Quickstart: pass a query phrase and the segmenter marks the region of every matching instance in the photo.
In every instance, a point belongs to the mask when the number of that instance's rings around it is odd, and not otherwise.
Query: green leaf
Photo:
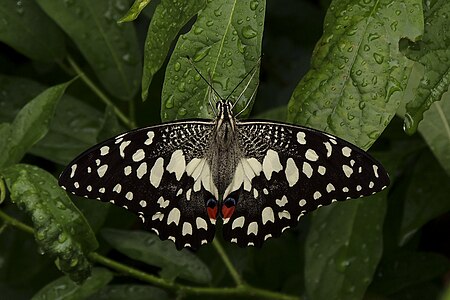
[[[386,207],[386,191],[373,196],[357,200],[353,200],[322,208],[318,212],[313,214],[308,234],[306,239],[305,262],[305,284],[308,298],[318,300],[325,299],[329,300],[336,299],[344,299],[349,300],[362,298],[371,280],[382,253],[382,228]]]
[[[256,65],[261,53],[261,45],[264,22],[265,6],[265,1],[245,1],[231,0],[229,1],[210,1],[199,14],[195,23],[187,34],[180,36],[168,64],[162,94],[162,117],[164,121],[182,118],[196,117],[211,118],[211,113],[209,101],[208,85],[196,72],[185,57],[189,56],[206,79],[211,76],[213,86],[220,95],[225,98]],[[241,111],[248,102],[258,83],[258,73],[256,73],[251,83],[234,111]],[[237,97],[245,87],[245,81],[233,96]],[[249,109],[242,116],[248,115]]]
[[[53,117],[57,103],[71,82],[72,81],[49,88],[37,96],[22,108],[15,118],[10,127],[10,137],[6,146],[4,146],[0,160],[0,166],[13,164],[19,162],[24,155],[33,145],[44,137],[47,133],[49,128],[49,124]],[[2,132],[6,132],[5,127]]]
[[[43,252],[56,257],[61,270],[66,273],[75,281],[80,282],[89,276],[90,270],[90,265],[85,255],[99,247],[94,235],[83,216],[70,200],[62,189],[58,185],[57,180],[49,173],[37,167],[23,164],[18,164],[6,168],[2,172],[11,195],[11,200],[30,215],[34,225],[36,241]]]
[[[255,119],[274,120],[274,121],[285,122],[286,120],[287,113],[287,109],[285,106],[281,106],[269,110],[254,116]]]
[[[24,55],[31,59],[46,62],[53,62],[57,60],[61,60],[65,55],[65,42],[63,33],[40,8],[34,1],[3,1],[0,7],[0,40]]]
[[[424,118],[418,127],[419,131],[433,153],[447,173],[450,177],[450,98],[448,94],[446,94],[447,96],[442,99],[442,101],[433,103],[430,107],[429,110],[424,113]]]
[[[155,266],[162,268],[161,273],[162,277],[169,280],[173,280],[177,277],[198,283],[209,283],[211,280],[211,274],[207,266],[193,254],[185,249],[179,251],[174,248],[172,241],[162,241],[155,235],[147,232],[139,231],[132,231],[109,229],[104,229],[101,233],[107,242],[115,249],[133,259]]]
[[[98,136],[102,126],[102,115],[100,111],[69,95],[65,94],[57,104],[54,116],[50,123],[49,131],[46,136],[28,151],[33,154],[63,165],[68,163],[79,154],[94,144],[99,141]],[[0,75],[0,108],[0,122],[12,122],[22,107],[30,100],[47,88],[39,83],[25,78]],[[1,147],[6,145],[0,142],[0,153],[3,153]],[[0,132],[1,141],[8,138],[3,138]]]
[[[433,253],[410,252],[402,251],[403,252],[393,254],[383,259],[378,267],[375,279],[370,288],[385,295],[389,295],[399,291],[406,287],[429,281],[438,277],[446,273],[450,268],[450,263],[447,258],[441,255]]]
[[[132,24],[122,24],[118,25],[116,21],[120,18],[128,4],[126,0],[67,1],[37,0],[39,4],[44,10],[70,37],[82,53],[106,89],[116,97],[127,100],[131,100],[138,90],[141,62],[136,33]]]
[[[120,18],[117,22],[120,23],[126,22],[130,22],[136,19],[144,8],[149,4],[151,0],[135,0],[135,1],[131,7],[124,16]]]
[[[450,179],[433,156],[429,151],[424,151],[424,153],[418,158],[414,169],[410,175],[411,179],[406,193],[399,239],[401,245],[407,242],[411,236],[425,224],[436,217],[450,211],[450,187],[448,183]]]
[[[123,284],[121,285],[109,285],[103,288],[95,294],[87,299],[92,300],[127,300],[131,299],[136,300],[166,300],[170,299],[167,293],[160,289],[154,287],[141,285]]]
[[[154,75],[161,67],[164,62],[169,51],[172,43],[178,33],[188,21],[194,17],[207,3],[203,0],[186,0],[182,1],[172,0],[163,0],[156,8],[151,20],[147,33],[144,52],[144,64],[142,80],[142,99],[146,100],[148,96],[148,90]],[[132,8],[133,8],[139,0],[136,1]]]
[[[335,134],[365,149],[369,148],[389,123],[399,106],[407,81],[407,76],[412,64],[399,50],[399,40],[403,38],[414,40],[421,36],[423,29],[422,0],[401,0],[393,2],[389,0],[371,1],[361,5],[359,1],[351,0],[335,1],[329,7],[324,23],[324,33],[314,52],[311,69],[295,89],[289,104],[288,121],[304,125]]]
[[[79,285],[73,282],[69,277],[65,276],[59,278],[43,287],[40,291],[33,296],[32,300],[64,299],[79,300],[83,300],[92,295],[110,282],[113,278],[113,274],[109,270],[101,268],[94,268],[91,275],[83,284]]]
[[[424,72],[423,77],[419,84],[412,100],[406,104],[407,112],[405,115],[405,128],[406,132],[411,134],[416,131],[419,123],[423,118],[424,112],[428,110],[433,103],[440,100],[443,95],[448,89],[450,78],[449,70],[450,68],[450,33],[447,29],[450,24],[448,17],[450,13],[450,4],[447,0],[424,1],[425,32],[422,40],[408,49],[407,53],[408,57],[422,64],[424,68]]]
[[[102,120],[102,124],[100,130],[98,134],[97,140],[98,142],[103,141],[116,135],[126,130],[122,127],[118,121],[116,114],[115,115],[114,110],[111,106],[107,106],[104,113]]]

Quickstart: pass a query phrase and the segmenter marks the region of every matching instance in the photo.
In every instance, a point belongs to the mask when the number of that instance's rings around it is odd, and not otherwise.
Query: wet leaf
[[[91,229],[83,216],[71,201],[63,190],[59,187],[56,179],[49,173],[37,167],[23,164],[17,164],[2,170],[12,201],[30,215],[35,231],[35,238],[42,252],[50,255],[56,258],[60,269],[69,275],[71,279],[80,283],[90,275],[90,265],[85,255],[98,247],[96,239]]]
[[[135,1],[131,7],[124,16],[120,18],[117,22],[120,23],[126,22],[130,22],[136,19],[144,8],[152,1],[150,0],[135,0]]]
[[[52,19],[61,27],[77,46],[96,74],[98,78],[107,90],[116,97],[129,101],[137,93],[141,66],[141,62],[136,33],[132,24],[117,24],[117,20],[123,15],[129,2],[124,0],[68,1],[38,0],[37,2]]]
[[[326,131],[341,137],[367,150],[375,141],[391,120],[400,104],[407,81],[407,75],[412,64],[399,50],[399,42],[403,37],[414,41],[423,33],[422,0],[380,1],[366,1],[362,6],[357,0],[332,1],[324,22],[324,33],[315,49],[311,69],[295,89],[289,104],[288,121]]]
[[[142,80],[142,99],[146,100],[148,96],[148,90],[154,75],[161,67],[165,60],[173,41],[179,32],[187,22],[195,16],[205,5],[205,0],[186,0],[182,1],[172,0],[163,0],[156,8],[151,20],[147,33],[144,52],[144,64]]]
[[[425,1],[424,3],[425,31],[422,40],[409,48],[407,52],[408,57],[422,64],[424,68],[424,74],[414,94],[414,98],[407,104],[407,109],[404,122],[406,132],[410,134],[415,132],[419,123],[423,118],[424,112],[428,110],[433,103],[440,100],[444,93],[447,92],[450,80],[450,76],[448,71],[450,67],[450,32],[448,29],[450,26],[450,4],[447,0]]]
[[[195,23],[188,33],[180,36],[168,64],[162,94],[162,121],[195,117],[211,118],[212,114],[209,102],[211,95],[208,91],[207,84],[194,69],[186,58],[187,56],[191,57],[195,65],[207,80],[211,77],[212,84],[220,96],[225,99],[254,66],[258,69],[257,62],[261,54],[261,45],[264,22],[265,6],[265,1],[228,1],[224,2],[214,1],[207,3],[206,7],[200,12]],[[234,111],[242,110],[255,90],[258,82],[258,71]],[[230,98],[237,98],[244,88],[249,78],[232,94]],[[249,109],[242,116],[248,115]]]
[[[34,1],[3,1],[0,7],[0,40],[31,59],[46,62],[53,62],[57,60],[61,60],[65,55],[65,42],[63,33],[41,9]]]
[[[111,229],[103,229],[102,235],[112,247],[131,258],[161,268],[160,276],[168,280],[173,280],[179,277],[193,282],[202,283],[209,283],[211,280],[211,274],[207,266],[193,254],[186,249],[179,251],[174,248],[172,241],[162,241],[155,235],[147,232],[139,231],[131,231]]]
[[[113,274],[109,270],[101,268],[94,268],[91,275],[83,284],[79,285],[73,282],[67,275],[59,278],[43,287],[40,291],[33,296],[32,300],[64,299],[79,300],[83,300],[92,295],[108,284],[113,278]]]

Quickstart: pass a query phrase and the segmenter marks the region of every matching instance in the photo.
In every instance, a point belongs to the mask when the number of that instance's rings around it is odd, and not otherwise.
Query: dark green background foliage
[[[284,299],[450,299],[450,100],[446,93],[449,85],[450,55],[450,5],[447,0],[285,0],[281,1],[201,0],[58,0],[4,0],[0,6],[0,299],[152,299],[197,298]],[[222,97],[226,97],[262,56],[260,70],[250,82],[236,111],[241,110],[250,100],[252,92],[258,87],[257,97],[242,116],[280,120],[324,130],[347,140],[370,152],[381,161],[391,175],[392,183],[388,190],[374,196],[321,208],[301,221],[298,227],[265,244],[262,249],[244,249],[222,242],[219,229],[216,241],[194,253],[188,250],[176,251],[174,245],[142,230],[135,217],[124,210],[92,200],[70,197],[57,186],[56,178],[67,163],[82,151],[102,140],[129,129],[170,120],[196,117],[211,118],[207,86],[185,58],[189,56]],[[231,96],[235,97],[242,92],[246,82]]]

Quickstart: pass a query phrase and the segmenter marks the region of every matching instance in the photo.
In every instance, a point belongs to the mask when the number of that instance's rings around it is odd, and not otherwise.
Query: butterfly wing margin
[[[237,127],[239,144],[244,156],[237,168],[236,173],[242,172],[245,176],[234,176],[238,180],[244,178],[241,183],[231,183],[235,187],[239,187],[237,191],[227,190],[236,195],[237,201],[234,212],[229,220],[224,220],[223,233],[225,239],[236,243],[242,247],[250,245],[261,246],[266,239],[279,236],[287,228],[296,226],[301,216],[322,206],[335,202],[374,194],[389,185],[389,178],[382,165],[361,149],[341,139],[313,129],[280,123],[263,121],[239,122]],[[251,179],[251,184],[244,182]]]
[[[176,122],[138,129],[114,137],[87,150],[71,162],[59,177],[59,184],[68,191],[76,195],[112,203],[130,210],[139,216],[145,227],[155,232],[162,240],[169,239],[175,242],[178,249],[185,247],[197,248],[202,244],[213,240],[215,229],[207,214],[205,200],[209,192],[200,184],[193,190],[196,180],[192,174],[188,174],[187,167],[193,158],[203,158],[208,145],[213,124],[209,122],[192,121],[188,122]],[[191,173],[198,165],[191,166]]]

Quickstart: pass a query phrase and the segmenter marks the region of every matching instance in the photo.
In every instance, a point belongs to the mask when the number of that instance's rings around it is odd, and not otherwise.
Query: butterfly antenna
[[[191,58],[188,56],[186,57],[191,65],[194,69],[199,75],[208,85],[210,90],[212,90],[217,97],[221,100],[223,100],[219,93],[215,90],[211,83],[212,81],[212,79],[210,78],[211,81],[207,80],[198,69],[195,65]],[[215,105],[212,104],[212,95],[209,95],[208,97],[210,106],[211,106],[214,113],[217,117],[217,113],[215,109]]]
[[[260,58],[253,68],[247,74],[241,81],[238,85],[239,86],[246,78],[250,74],[252,74],[250,78],[245,86],[243,90],[239,96],[236,100],[232,107],[232,110],[238,104],[245,92],[248,88],[253,79],[255,74],[256,74],[256,67],[260,64],[261,58]],[[253,96],[254,94],[255,96],[255,91],[252,95],[252,96],[249,101],[250,102]],[[227,99],[228,99],[232,93],[226,98]],[[235,91],[237,87],[233,90],[234,91]],[[245,106],[248,107],[248,104]]]
[[[245,106],[240,112],[235,115],[235,119],[236,118],[241,114],[249,107],[250,103],[252,103],[252,100],[255,96],[259,86],[259,83],[258,83],[251,96],[249,100]]]

